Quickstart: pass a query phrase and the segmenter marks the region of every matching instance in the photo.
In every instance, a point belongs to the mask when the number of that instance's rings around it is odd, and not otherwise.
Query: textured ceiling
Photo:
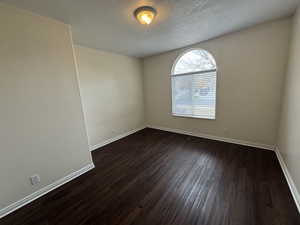
[[[14,5],[17,7],[27,9],[41,15],[51,17],[72,25],[73,35],[75,43],[98,49],[110,51],[127,55],[139,57],[143,57],[178,48],[199,42],[260,23],[271,20],[288,16],[293,14],[298,4],[299,0],[154,0],[150,1],[130,0],[0,0],[2,2]],[[143,26],[137,23],[132,14],[135,8],[144,5],[150,5],[155,7],[158,11],[158,15],[155,21],[149,26]]]

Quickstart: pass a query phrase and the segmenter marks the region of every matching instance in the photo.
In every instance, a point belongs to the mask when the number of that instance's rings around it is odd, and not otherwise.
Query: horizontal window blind
[[[174,115],[181,116],[187,116],[201,118],[211,119],[215,119],[216,97],[216,70],[212,70],[209,72],[195,72],[191,74],[180,75],[176,75],[172,76],[172,110]]]

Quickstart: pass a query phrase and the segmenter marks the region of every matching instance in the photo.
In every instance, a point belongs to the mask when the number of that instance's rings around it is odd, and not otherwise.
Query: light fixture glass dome
[[[153,7],[147,6],[137,8],[134,12],[134,14],[136,18],[139,22],[140,23],[144,25],[148,25],[152,22],[155,17],[157,13],[155,9]]]

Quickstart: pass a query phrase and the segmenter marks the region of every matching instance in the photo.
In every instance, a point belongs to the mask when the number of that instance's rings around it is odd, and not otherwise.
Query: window
[[[200,118],[209,119],[215,119],[216,109],[216,84],[217,70],[216,63],[212,55],[207,51],[199,49],[195,49],[187,52],[177,59],[173,67],[171,76],[172,82],[172,115],[179,116]]]

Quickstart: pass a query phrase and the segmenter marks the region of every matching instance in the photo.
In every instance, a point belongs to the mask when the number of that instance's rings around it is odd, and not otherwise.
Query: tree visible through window
[[[216,86],[217,68],[216,63],[212,55],[204,50],[196,49],[188,52],[179,57],[174,64],[171,76],[172,78],[172,113],[176,116],[183,116],[210,119],[215,119],[216,103]]]

